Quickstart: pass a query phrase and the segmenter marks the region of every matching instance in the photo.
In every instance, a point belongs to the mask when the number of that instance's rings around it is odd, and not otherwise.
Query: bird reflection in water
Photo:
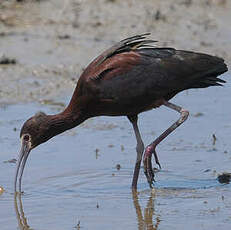
[[[18,226],[20,230],[32,230],[32,227],[31,229],[27,222],[27,219],[24,214],[23,205],[21,198],[21,193],[17,193],[17,191],[14,196],[14,203],[16,215],[18,222]]]
[[[134,207],[135,207],[137,217],[138,225],[138,230],[157,230],[160,223],[160,219],[158,215],[155,214],[154,204],[154,200],[155,194],[151,193],[149,198],[145,209],[144,210],[144,215],[142,214],[142,210],[140,205],[139,202],[138,192],[137,191],[133,191],[132,194]],[[155,223],[153,223],[154,219],[155,217]]]
[[[132,196],[134,207],[136,212],[138,224],[138,230],[157,230],[160,223],[160,218],[159,216],[155,214],[154,203],[155,194],[151,193],[149,198],[145,209],[144,210],[144,215],[142,214],[142,210],[140,205],[139,202],[138,192],[134,191],[132,192]],[[14,198],[14,203],[16,215],[18,222],[18,226],[20,230],[33,230],[28,224],[27,219],[24,213],[22,200],[21,197],[21,193],[15,193]],[[155,224],[154,222],[153,224],[154,220],[155,218]]]

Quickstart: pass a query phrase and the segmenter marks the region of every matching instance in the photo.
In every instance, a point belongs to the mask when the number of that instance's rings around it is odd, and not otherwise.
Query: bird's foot
[[[152,168],[151,157],[150,155],[149,157],[147,157],[144,161],[144,172],[150,187],[151,189],[153,185],[154,181],[155,183],[154,175],[155,177],[154,172]]]
[[[144,168],[144,172],[146,176],[148,182],[150,186],[151,189],[153,184],[155,181],[154,176],[154,171],[153,171],[151,159],[152,159],[152,154],[154,154],[156,164],[158,165],[161,170],[161,166],[160,164],[155,150],[155,146],[151,145],[150,145],[146,147],[143,160]]]

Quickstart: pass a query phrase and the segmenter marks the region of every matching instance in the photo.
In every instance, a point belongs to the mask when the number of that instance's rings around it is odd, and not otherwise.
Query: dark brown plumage
[[[157,164],[159,163],[155,150],[156,146],[169,134],[186,120],[188,116],[188,112],[180,107],[167,102],[178,93],[184,90],[192,88],[202,88],[219,85],[226,82],[217,77],[228,70],[223,59],[213,56],[205,54],[173,49],[174,48],[157,48],[150,45],[155,41],[145,39],[148,34],[144,34],[125,39],[119,42],[92,61],[79,78],[76,88],[69,104],[62,113],[54,115],[47,115],[43,113],[39,113],[25,122],[21,130],[22,148],[20,155],[16,172],[15,183],[15,192],[19,169],[21,164],[19,183],[19,189],[21,192],[21,180],[25,164],[28,156],[31,149],[57,135],[80,124],[87,119],[91,117],[103,115],[114,116],[127,116],[133,126],[137,141],[137,159],[132,184],[132,188],[136,189],[142,156],[144,151],[144,147],[137,124],[138,114],[145,111],[164,105],[175,110],[182,115],[176,122],[145,149],[144,162],[145,173],[151,187],[154,177],[151,162],[151,157],[153,153]]]

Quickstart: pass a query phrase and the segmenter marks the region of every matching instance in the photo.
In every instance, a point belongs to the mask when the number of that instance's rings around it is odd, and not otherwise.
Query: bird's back
[[[82,93],[93,96],[96,101],[97,99],[99,105],[105,104],[105,115],[110,115],[108,110],[114,110],[111,115],[119,115],[118,113],[124,115],[130,111],[137,113],[155,107],[155,103],[162,99],[168,100],[174,96],[179,92],[186,89],[195,88],[202,88],[217,85],[226,82],[216,77],[227,71],[227,67],[222,59],[215,56],[170,48],[158,48],[147,46],[148,42],[154,41],[134,38],[129,44],[121,42],[106,51],[100,56],[92,62],[80,78],[80,82]],[[104,108],[100,107],[101,114]]]

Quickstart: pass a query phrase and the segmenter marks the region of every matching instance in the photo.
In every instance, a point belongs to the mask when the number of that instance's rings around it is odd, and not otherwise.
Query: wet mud
[[[224,87],[213,87],[208,89],[190,90],[178,95],[171,101],[191,111],[189,119],[163,142],[158,146],[157,151],[162,168],[156,171],[154,188],[150,190],[142,168],[138,184],[138,193],[133,193],[130,188],[136,157],[135,147],[136,143],[131,125],[126,117],[100,117],[89,119],[78,127],[64,133],[35,149],[30,155],[23,178],[23,194],[14,196],[13,184],[16,161],[20,147],[19,137],[20,129],[25,120],[38,111],[43,111],[49,114],[59,113],[67,105],[79,76],[90,60],[114,42],[131,35],[150,31],[154,39],[160,40],[160,45],[206,52],[224,57],[229,66],[231,60],[230,51],[230,32],[227,28],[227,24],[230,20],[230,1],[182,1],[144,1],[100,0],[97,5],[90,1],[50,1],[0,1],[0,57],[14,62],[3,62],[0,67],[0,225],[2,230],[23,229],[34,229],[38,230],[51,229],[61,230],[66,229],[124,229],[128,230],[159,229],[215,229],[226,230],[231,227],[231,212],[230,183],[220,183],[220,175],[231,175],[230,163],[231,159],[230,136],[231,125],[230,112],[231,73],[226,73],[221,77],[228,82]],[[139,126],[146,146],[171,124],[178,119],[178,114],[166,108],[162,107],[139,115]]]

